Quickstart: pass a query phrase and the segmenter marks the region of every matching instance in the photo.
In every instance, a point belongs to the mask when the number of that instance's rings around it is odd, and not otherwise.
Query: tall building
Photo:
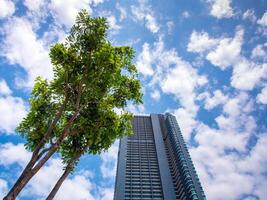
[[[145,116],[135,116],[132,122],[134,134],[120,140],[115,188],[114,200],[153,199],[159,199],[172,200],[176,199],[183,200],[205,200],[205,195],[198,178],[176,119],[173,115],[168,113],[164,115],[160,114],[153,114]]]

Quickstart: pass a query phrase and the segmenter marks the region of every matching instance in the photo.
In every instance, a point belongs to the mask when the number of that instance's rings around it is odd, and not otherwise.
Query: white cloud
[[[17,164],[22,167],[24,167],[29,160],[30,156],[30,152],[29,152],[25,150],[24,144],[19,144],[15,145],[11,143],[0,144],[0,165],[8,166],[13,164]]]
[[[114,29],[112,30],[117,31],[121,29],[121,26],[117,24],[117,20],[116,20],[115,16],[110,16],[106,18],[108,19],[107,20],[111,29]]]
[[[267,77],[267,65],[266,63],[262,64],[255,63],[248,60],[244,58],[240,58],[240,59],[234,66],[232,75],[231,80],[231,85],[236,88],[242,90],[251,90],[261,83],[262,78],[263,78]]]
[[[92,6],[96,6],[104,2],[104,0],[51,0],[51,2],[49,5],[49,7],[50,11],[56,20],[57,23],[62,24],[68,27],[71,27],[74,23],[75,20],[78,13],[81,9],[86,9],[90,15],[91,13],[92,15]]]
[[[146,4],[146,1],[140,0],[139,1],[139,5],[137,6],[131,6],[131,10],[135,20],[139,22],[141,22],[145,24],[146,28],[152,32],[153,33],[157,33],[159,30],[159,26],[157,22],[154,14],[151,8],[151,7]]]
[[[260,91],[262,92],[258,94],[257,97],[257,102],[264,104],[267,104],[267,86],[266,86]]]
[[[87,179],[86,178],[85,176],[81,175],[76,175],[72,178],[69,178],[64,182],[57,195],[55,199],[58,200],[63,200],[61,199],[67,200],[80,199],[93,200],[95,199],[91,193],[92,190],[94,185],[93,184],[92,182]]]
[[[188,51],[200,53],[201,56],[206,54],[206,59],[210,61],[214,66],[218,67],[223,70],[227,68],[232,67],[233,69],[231,79],[231,84],[234,88],[242,90],[251,90],[262,83],[262,80],[267,77],[267,67],[266,63],[254,62],[253,59],[260,59],[264,61],[266,56],[266,52],[264,49],[267,44],[258,45],[252,50],[251,61],[242,55],[242,49],[244,30],[239,27],[234,37],[232,38],[210,38],[207,33],[203,32],[194,32],[191,34],[190,41],[187,47]]]
[[[35,77],[38,75],[40,75],[45,78],[50,78],[53,76],[52,67],[50,62],[47,48],[43,44],[42,40],[38,39],[33,29],[32,24],[28,20],[21,18],[14,18],[9,21],[4,28],[5,32],[5,36],[4,43],[2,46],[2,55],[6,57],[6,58],[10,64],[18,64],[26,71],[28,75],[27,80],[20,80],[17,83],[18,86],[25,86],[30,87],[33,85]]]
[[[186,11],[182,12],[183,19],[184,18],[189,18],[190,17],[190,13],[187,11]]]
[[[8,186],[6,181],[2,179],[0,179],[0,199],[3,199],[6,194],[8,191]]]
[[[168,34],[171,34],[173,30],[174,26],[174,22],[170,20],[171,21],[168,21],[166,25],[167,25]]]
[[[142,52],[138,55],[136,64],[137,66],[138,71],[145,76],[149,76],[153,75],[153,68],[151,66],[152,61],[152,56],[153,56],[150,51],[150,47],[148,43],[144,43],[142,48]]]
[[[243,19],[247,19],[252,22],[254,22],[252,23],[256,22],[257,18],[256,19],[255,13],[253,9],[247,9],[249,10],[245,10],[247,11],[243,13],[242,18]]]
[[[113,200],[114,192],[114,188],[100,188],[100,198],[98,199],[105,200]]]
[[[84,9],[85,9],[90,13],[92,13],[92,11],[90,7],[91,0],[52,0],[50,4],[50,7],[52,15],[55,17],[56,21],[57,22],[64,25],[68,27],[70,27],[73,25],[79,10]]]
[[[118,34],[119,30],[122,28],[121,25],[119,25],[117,20],[115,16],[110,12],[106,11],[102,11],[104,12],[100,12],[99,15],[105,17],[107,20],[109,27],[110,31],[111,29],[111,34]]]
[[[38,11],[43,4],[44,2],[41,0],[33,0],[35,1],[29,0],[24,0],[23,4],[31,11]]]
[[[229,18],[233,16],[233,10],[231,6],[231,0],[208,0],[208,1],[211,5],[211,9],[210,14],[215,17],[220,19],[223,18]]]
[[[221,104],[225,104],[227,102],[228,98],[228,97],[223,94],[221,90],[215,90],[212,97],[210,97],[210,95],[205,98],[205,109],[210,110],[217,106]]]
[[[160,98],[160,92],[158,90],[154,90],[151,94],[151,97],[156,101],[158,101]]]
[[[195,96],[195,89],[204,85],[207,83],[206,77],[198,74],[197,70],[192,67],[190,63],[185,61],[180,57],[178,55],[175,49],[165,49],[164,44],[161,37],[159,40],[152,45],[145,43],[143,46],[143,51],[138,55],[137,62],[137,67],[139,71],[143,74],[152,78],[148,85],[153,88],[155,85],[159,85],[164,93],[170,94],[174,95],[177,100],[178,98],[182,106],[186,108],[195,113],[198,109],[194,102]]]
[[[145,112],[145,108],[143,104],[138,105],[128,104],[128,107],[127,105],[126,110],[132,112],[134,114],[143,114]]]
[[[117,161],[118,153],[119,141],[117,140],[108,150],[100,155],[101,159],[102,159],[102,163],[100,167],[103,178],[114,179],[116,173]]]
[[[263,26],[267,26],[267,10],[263,15],[261,19],[257,20],[257,23]]]
[[[11,16],[15,11],[15,6],[13,2],[9,0],[0,0],[0,19],[3,18]]]
[[[187,51],[192,52],[201,53],[206,51],[209,50],[217,45],[218,41],[217,39],[210,38],[207,32],[199,32],[193,31],[191,34],[189,43],[188,43],[187,47]]]
[[[190,139],[192,131],[195,129],[198,123],[195,118],[195,114],[183,108],[178,108],[178,109],[173,111],[173,115],[174,114],[176,118],[184,138],[187,143]]]
[[[51,158],[45,166],[40,169],[40,170],[33,178],[29,183],[21,195],[24,196],[34,196],[43,199],[47,196],[58,179],[62,175],[63,171],[63,165],[60,159]],[[81,199],[85,199],[92,200],[94,199],[91,193],[92,188],[93,190],[93,185],[89,179],[88,175],[88,171],[84,171],[80,174],[76,172],[74,175],[68,177],[63,183],[58,192],[55,198],[59,200],[64,199],[64,200]]]
[[[178,60],[176,64],[175,68],[170,69],[168,73],[165,77],[160,84],[164,93],[174,94],[176,98],[180,101],[182,106],[183,106],[187,109],[193,111],[191,112],[195,112],[197,109],[194,103],[195,98],[195,94],[194,90],[199,86],[201,86],[207,82],[207,81],[206,77],[198,75],[196,70],[188,63],[182,60]]]
[[[261,58],[266,59],[267,55],[267,53],[264,48],[265,48],[267,47],[267,43],[263,44],[261,44],[256,46],[252,51],[252,53],[251,57],[254,58]]]
[[[1,94],[4,95],[10,95],[12,92],[7,84],[5,80],[0,80],[0,96]]]
[[[233,38],[224,38],[220,40],[219,44],[215,50],[208,53],[207,57],[206,57],[213,65],[217,66],[223,70],[230,66],[234,64],[238,61],[240,55],[242,43],[243,43],[243,37],[244,31],[241,29],[237,31],[235,37]]]
[[[21,98],[9,96],[4,96],[6,97],[0,97],[0,113],[2,113],[0,116],[0,131],[3,132],[10,133],[14,133],[14,130],[18,124],[26,115],[27,111],[26,112],[26,107],[24,102]]]
[[[20,196],[27,196],[36,197],[33,199],[44,199],[48,194],[51,190],[54,185],[63,172],[63,165],[60,159],[51,158],[45,166],[40,169],[40,170],[33,178],[22,192]],[[94,186],[89,179],[91,174],[89,171],[84,170],[80,173],[78,172],[72,176],[67,178],[58,192],[55,199],[73,200],[71,199],[85,199],[92,200],[94,199],[91,193]],[[5,143],[0,146],[0,165],[7,167],[14,164],[24,167],[30,158],[31,153],[27,151],[22,143],[16,145],[11,143]],[[4,194],[7,190],[3,181],[2,183],[0,178],[0,197],[2,188]]]
[[[267,152],[265,147],[266,145],[266,134],[259,135],[257,145],[250,150],[246,148],[250,138],[254,133],[256,129],[256,123],[251,113],[254,107],[250,97],[245,93],[240,93],[235,96],[228,99],[223,107],[223,112],[216,120],[219,128],[212,128],[198,121],[195,126],[196,135],[194,140],[199,144],[195,147],[191,147],[190,152],[205,192],[207,196],[207,199],[222,200],[234,200],[238,199],[244,194],[248,194],[257,195],[261,198],[265,198],[266,191],[262,185],[266,186],[266,176],[265,178],[267,157],[265,156]],[[225,191],[227,191],[227,193],[221,197],[217,194]],[[240,183],[244,183],[241,188]]]
[[[126,19],[127,15],[127,13],[126,9],[119,4],[119,2],[116,3],[116,8],[119,10],[120,14],[119,22],[120,21],[121,21],[125,19]]]

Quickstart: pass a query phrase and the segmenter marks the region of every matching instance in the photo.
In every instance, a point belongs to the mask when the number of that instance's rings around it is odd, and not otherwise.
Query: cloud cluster
[[[159,26],[155,17],[154,13],[149,5],[147,5],[147,1],[145,0],[140,0],[138,1],[139,5],[135,5],[131,6],[131,9],[134,19],[135,20],[139,22],[144,23],[147,29],[151,31],[152,33],[156,33],[158,32],[160,27]]]
[[[210,14],[215,17],[219,19],[224,18],[229,18],[233,16],[234,15],[233,10],[231,6],[231,0],[207,0],[208,4],[209,2],[211,6],[211,9]]]
[[[2,113],[0,116],[0,132],[4,132],[8,134],[13,133],[14,133],[14,130],[18,124],[23,118],[26,114],[27,112],[27,108],[25,103],[22,98],[12,96],[12,91],[4,80],[0,80],[0,113]]]
[[[255,15],[255,11],[253,9],[249,9],[245,11],[242,16],[242,19],[246,19],[252,22],[253,23],[255,23],[257,19]]]
[[[51,158],[48,162],[37,174],[29,183],[25,189],[22,192],[20,196],[23,197],[28,197],[30,196],[36,199],[44,199],[51,190],[54,185],[60,176],[63,172],[63,165],[59,158]],[[91,192],[95,186],[91,181],[91,172],[84,170],[79,173],[78,172],[66,179],[55,198],[59,200],[62,199],[66,200],[79,199],[86,199],[91,200],[95,199]],[[19,165],[22,169],[30,158],[31,153],[25,150],[24,144],[20,143],[18,144],[7,143],[1,144],[0,153],[0,165],[7,167],[11,169],[13,165]],[[6,195],[7,189],[7,181],[0,179],[0,196]]]
[[[250,143],[251,138],[255,137],[256,123],[254,118],[251,114],[254,108],[253,102],[248,94],[242,92],[231,97],[227,97],[228,101],[222,101],[223,111],[215,120],[218,128],[213,128],[198,120],[194,127],[196,134],[194,139],[198,145],[190,148],[190,153],[196,167],[208,199],[226,199],[233,200],[241,198],[245,194],[251,194],[259,196],[260,199],[264,199],[266,194],[260,183],[261,180],[265,186],[266,182],[266,178],[264,174],[266,170],[265,166],[267,161],[266,150],[263,148],[266,142],[267,137],[264,133],[257,135],[257,143],[250,151],[247,147]],[[218,196],[218,193],[222,193],[224,191],[228,191],[222,196]],[[241,188],[240,183],[244,183]]]
[[[211,49],[212,48],[216,45],[217,45],[218,41],[219,40],[210,38],[208,33],[203,31],[199,32],[193,31],[190,37],[190,40],[187,46],[187,51],[192,52],[201,53],[206,52],[206,51]]]
[[[257,20],[257,23],[263,26],[267,26],[267,11],[263,14],[262,18]]]
[[[195,118],[197,114],[199,107],[195,102],[196,98],[196,90],[204,86],[207,82],[207,77],[199,74],[198,70],[194,68],[190,63],[182,59],[178,54],[175,49],[166,49],[162,38],[158,38],[160,39],[151,45],[147,43],[143,44],[142,52],[137,56],[137,67],[140,73],[144,75],[148,82],[147,85],[151,93],[152,98],[159,100],[160,98],[160,91],[164,92],[163,93],[171,95],[180,104],[180,108],[174,112],[178,120],[182,119],[183,123],[181,124],[181,128],[185,136],[186,140],[190,138],[191,132],[195,123]]]
[[[8,185],[6,181],[2,179],[0,179],[0,199],[3,199],[6,194],[8,191]]]
[[[1,46],[2,50],[1,55],[5,57],[10,65],[14,65],[18,64],[27,72],[27,76],[26,80],[22,79],[18,76],[17,85],[20,87],[30,87],[33,85],[35,78],[39,75],[45,78],[50,78],[53,76],[52,67],[49,59],[48,50],[43,44],[42,40],[38,38],[36,34],[32,23],[28,20],[24,18],[20,18],[14,17],[5,24],[4,29],[5,38]]]
[[[260,91],[262,92],[257,95],[257,100],[258,102],[263,104],[267,104],[267,86],[266,86]]]
[[[194,30],[192,33],[187,48],[189,52],[201,53],[206,55],[206,59],[214,66],[218,67],[222,70],[232,67],[233,69],[231,80],[231,84],[234,88],[242,90],[251,90],[260,85],[267,76],[267,67],[266,63],[262,62],[255,62],[253,60],[242,55],[242,50],[244,30],[239,28],[236,32],[234,38],[213,38],[209,37],[207,33],[203,32],[196,33]],[[252,54],[252,58],[264,58],[266,54],[265,50],[263,49],[263,45],[258,45],[253,49]],[[207,42],[204,44],[213,44],[211,45],[203,45],[203,41]],[[193,39],[196,37],[197,35],[197,39]]]
[[[3,18],[11,16],[15,11],[15,6],[13,2],[9,0],[0,0],[0,19]]]

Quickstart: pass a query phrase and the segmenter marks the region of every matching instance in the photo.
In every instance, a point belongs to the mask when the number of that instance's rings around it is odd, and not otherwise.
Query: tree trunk
[[[78,154],[77,156],[73,158],[69,164],[67,166],[64,172],[57,182],[52,190],[46,199],[47,200],[53,200],[55,196],[62,184],[73,169],[77,160],[81,157],[81,154]]]
[[[31,179],[40,169],[47,161],[56,151],[59,146],[63,141],[64,139],[68,134],[69,129],[78,115],[79,111],[79,109],[72,117],[68,123],[65,127],[58,141],[49,148],[48,151],[43,151],[39,154],[35,155],[37,153],[33,152],[32,158],[15,184],[3,200],[14,200],[21,191],[25,186]],[[47,152],[46,155],[43,156],[44,152]]]

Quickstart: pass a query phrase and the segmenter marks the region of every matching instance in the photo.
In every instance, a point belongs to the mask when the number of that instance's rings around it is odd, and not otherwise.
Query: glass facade
[[[204,200],[205,196],[189,154],[175,117],[168,113],[164,115],[160,114],[152,114],[149,116],[135,116],[132,122],[134,135],[121,139],[118,157],[118,161],[114,198],[115,200],[146,199],[167,199],[196,200],[194,199]]]

